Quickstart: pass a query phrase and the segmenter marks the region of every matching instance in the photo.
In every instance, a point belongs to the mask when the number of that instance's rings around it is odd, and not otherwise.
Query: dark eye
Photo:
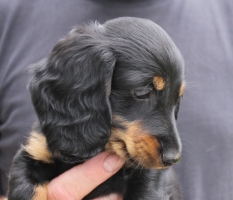
[[[178,119],[178,115],[180,104],[180,97],[177,102],[177,103],[175,111],[175,119],[177,120]]]
[[[149,97],[152,91],[152,88],[136,88],[134,91],[134,96],[138,99],[144,100],[149,99]]]

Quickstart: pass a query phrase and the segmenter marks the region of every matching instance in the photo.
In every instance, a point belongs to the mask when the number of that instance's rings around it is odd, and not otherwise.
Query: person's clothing
[[[28,76],[26,69],[29,64],[37,62],[50,53],[57,40],[66,35],[74,25],[96,21],[102,23],[107,20],[122,16],[130,16],[150,19],[161,26],[170,36],[179,48],[186,63],[186,89],[181,105],[178,121],[178,127],[183,143],[183,154],[181,162],[175,167],[179,177],[184,200],[228,200],[233,199],[233,129],[232,125],[233,113],[233,18],[233,0],[178,0],[174,1],[164,0],[80,0],[76,1],[50,0],[31,1],[27,0],[0,0],[0,195],[6,193],[7,187],[7,176],[13,156],[30,131],[31,127],[36,120],[36,116],[27,89]]]

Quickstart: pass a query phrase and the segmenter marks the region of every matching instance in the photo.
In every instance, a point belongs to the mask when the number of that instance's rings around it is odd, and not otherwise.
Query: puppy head
[[[149,20],[145,20],[130,18],[123,18],[105,23],[108,30],[106,34],[109,37],[116,36],[111,41],[111,46],[117,57],[116,64],[113,75],[110,100],[112,107],[113,119],[111,135],[106,148],[116,153],[126,160],[128,166],[141,166],[147,168],[162,168],[167,167],[179,161],[181,153],[181,144],[176,125],[176,122],[180,99],[184,90],[184,63],[179,51],[167,34],[159,27]]]
[[[151,21],[135,18],[121,18],[109,21],[102,25],[96,24],[74,28],[67,37],[58,42],[49,56],[33,67],[33,76],[29,86],[33,103],[39,119],[42,131],[45,135],[49,149],[56,158],[68,163],[73,163],[83,161],[97,154],[105,148],[109,151],[114,152],[126,160],[128,166],[138,165],[148,168],[162,168],[177,162],[180,156],[181,145],[176,126],[176,118],[180,96],[183,91],[184,81],[184,70],[183,61],[175,45],[163,30]]]

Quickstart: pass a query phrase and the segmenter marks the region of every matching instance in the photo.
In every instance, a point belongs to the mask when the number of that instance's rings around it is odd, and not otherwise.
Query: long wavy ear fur
[[[66,163],[72,163],[81,162],[93,156],[102,150],[107,142],[110,134],[111,116],[111,110],[109,100],[110,87],[113,70],[115,63],[115,59],[113,54],[104,43],[106,42],[100,36],[103,27],[97,24],[93,24],[88,26],[80,26],[71,31],[67,37],[58,42],[49,56],[37,64],[33,66],[33,76],[29,85],[32,100],[39,119],[41,128],[46,137],[49,149],[55,157]]]

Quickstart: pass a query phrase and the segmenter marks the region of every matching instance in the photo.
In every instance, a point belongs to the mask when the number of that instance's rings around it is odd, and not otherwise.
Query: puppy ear
[[[83,27],[77,27],[65,38],[60,41],[54,48],[48,58],[33,66],[33,76],[29,85],[32,100],[39,119],[42,131],[46,137],[49,149],[55,157],[65,162],[70,163],[81,162],[95,155],[103,149],[108,140],[110,134],[111,118],[111,110],[109,101],[109,97],[111,85],[111,79],[115,63],[115,59],[113,54],[104,42],[106,42],[99,38],[101,25],[93,24],[94,25]]]

